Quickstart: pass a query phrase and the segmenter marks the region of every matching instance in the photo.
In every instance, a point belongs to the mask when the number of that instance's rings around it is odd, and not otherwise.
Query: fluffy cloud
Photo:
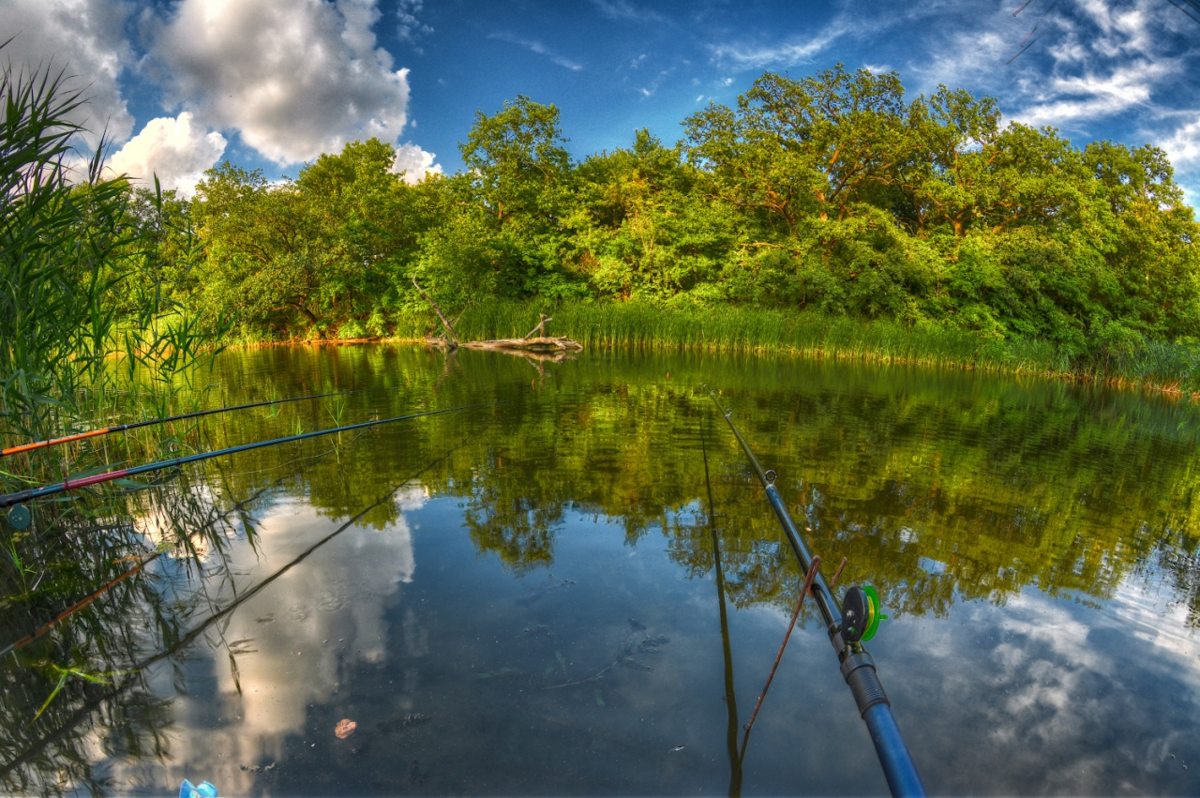
[[[404,182],[415,185],[430,174],[443,174],[442,165],[434,165],[435,154],[424,151],[417,145],[410,143],[397,146],[397,155],[391,171],[403,175]]]
[[[423,0],[400,0],[396,12],[398,21],[397,34],[402,41],[412,42],[420,36],[432,33],[433,29],[428,25],[421,22],[417,15],[423,8]]]
[[[132,133],[134,121],[121,94],[118,82],[125,65],[133,61],[124,30],[131,8],[129,4],[112,0],[4,0],[0,5],[0,42],[12,39],[0,53],[0,59],[10,62],[18,72],[41,68],[65,72],[68,88],[82,91],[88,102],[71,115],[71,120],[89,128],[84,138],[89,147],[95,147],[104,133],[111,140],[122,141]]]
[[[1200,165],[1200,118],[1195,121],[1178,128],[1171,137],[1158,144],[1167,152],[1173,165],[1195,167]]]
[[[1014,116],[1017,120],[1036,127],[1044,125],[1063,126],[1077,121],[1099,119],[1117,114],[1133,106],[1149,104],[1156,86],[1164,79],[1178,71],[1178,64],[1171,59],[1156,61],[1140,61],[1112,67],[1108,74],[1056,77],[1049,82],[1045,92],[1053,100],[1030,105]]]
[[[172,17],[155,35],[151,64],[174,99],[213,128],[236,128],[244,142],[280,165],[309,160],[324,152],[337,152],[349,141],[374,136],[394,142],[405,124],[409,89],[406,70],[393,71],[392,56],[377,46],[371,27],[381,16],[373,0],[181,0]]]
[[[153,185],[153,178],[156,173],[163,189],[178,189],[185,197],[192,194],[204,171],[214,165],[224,152],[227,142],[219,132],[204,133],[203,128],[192,128],[193,114],[184,111],[176,118],[158,118],[152,120],[118,152],[113,155],[108,165],[113,174],[124,174],[148,186]]]

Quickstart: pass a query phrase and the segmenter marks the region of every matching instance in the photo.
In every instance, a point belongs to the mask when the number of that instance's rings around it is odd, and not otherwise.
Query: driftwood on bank
[[[547,355],[557,358],[570,352],[583,350],[582,345],[570,338],[545,336],[545,326],[554,319],[544,314],[539,314],[539,324],[523,338],[498,339],[479,341],[459,341],[453,326],[436,302],[424,291],[414,275],[412,282],[424,299],[430,303],[441,321],[447,333],[443,338],[426,338],[428,343],[454,350],[460,347],[479,350],[500,351],[537,357]]]
[[[460,347],[481,350],[517,350],[530,353],[548,353],[578,351],[583,349],[582,345],[572,339],[561,337],[547,337],[543,336],[534,338],[519,338],[461,342]]]

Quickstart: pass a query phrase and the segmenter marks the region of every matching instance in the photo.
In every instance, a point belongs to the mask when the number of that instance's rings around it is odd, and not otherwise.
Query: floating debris
[[[481,673],[477,675],[477,679],[482,680],[517,676],[524,675],[524,671],[514,668],[504,667],[497,671]]]
[[[407,727],[424,723],[432,720],[432,716],[425,715],[421,713],[410,713],[412,714],[405,715],[402,722],[403,727]]]
[[[678,745],[672,748],[671,747],[670,752],[678,752],[684,750],[685,746],[686,745]]]
[[[670,640],[667,636],[645,637],[638,645],[636,650],[640,653],[657,653],[658,646],[669,644]]]
[[[276,763],[272,762],[271,764],[265,766],[253,765],[255,766],[240,765],[241,771],[257,773],[270,772],[276,768]]]
[[[343,719],[338,722],[335,728],[335,735],[340,739],[344,739],[352,735],[357,727],[357,723],[348,719]]]

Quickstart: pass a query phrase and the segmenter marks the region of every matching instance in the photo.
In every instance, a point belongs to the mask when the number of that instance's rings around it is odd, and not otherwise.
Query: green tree
[[[417,254],[418,236],[428,225],[424,215],[419,212],[415,191],[406,186],[394,171],[395,148],[374,138],[367,141],[347,143],[340,155],[323,155],[301,170],[295,187],[320,248],[331,256],[321,289],[327,312],[337,324],[340,337],[387,333],[390,313],[399,306],[402,296],[397,288],[397,277],[409,269]]]
[[[733,241],[728,216],[696,188],[702,176],[695,168],[682,161],[680,147],[667,148],[645,129],[636,132],[633,148],[592,156],[579,167],[580,203],[568,221],[576,251],[573,258],[596,292],[610,297],[664,300],[684,296],[707,301],[718,297],[719,291],[715,284]]]
[[[496,257],[474,264],[477,271],[494,273],[499,290],[512,295],[541,294],[551,296],[579,295],[580,289],[575,279],[563,270],[566,235],[561,223],[572,202],[573,186],[571,161],[559,128],[560,113],[554,105],[543,106],[523,96],[505,103],[504,109],[491,117],[477,112],[473,128],[460,148],[467,171],[463,180],[448,185],[487,222],[493,240],[486,249]],[[475,231],[478,221],[455,215],[454,220]]]
[[[323,286],[323,265],[329,256],[313,247],[316,238],[312,223],[306,217],[295,184],[290,181],[272,187],[258,169],[248,173],[228,162],[209,170],[198,185],[195,201],[198,232],[206,251],[201,304],[210,315],[231,314],[243,324],[292,335],[299,328],[309,334],[320,335],[323,310],[319,295]]]

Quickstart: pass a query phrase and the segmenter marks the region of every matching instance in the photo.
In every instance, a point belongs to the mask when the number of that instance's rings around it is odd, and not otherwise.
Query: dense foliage
[[[274,184],[228,163],[209,171],[190,210],[206,254],[185,302],[211,316],[233,315],[250,337],[349,337],[392,333],[397,314],[422,303],[410,281],[415,276],[452,314],[476,297],[637,300],[662,306],[731,304],[959,328],[987,338],[1048,340],[1069,358],[1126,355],[1146,343],[1191,341],[1200,331],[1200,269],[1192,242],[1198,229],[1161,149],[1100,142],[1079,149],[1050,129],[1003,122],[995,100],[947,88],[908,101],[896,73],[849,72],[840,67],[798,80],[767,73],[732,108],[713,104],[684,121],[685,138],[673,148],[640,130],[631,146],[573,162],[566,151],[557,109],[520,96],[491,117],[480,112],[462,147],[465,171],[408,185],[392,172],[393,149],[377,140],[352,144],[303,168],[297,179]]]

